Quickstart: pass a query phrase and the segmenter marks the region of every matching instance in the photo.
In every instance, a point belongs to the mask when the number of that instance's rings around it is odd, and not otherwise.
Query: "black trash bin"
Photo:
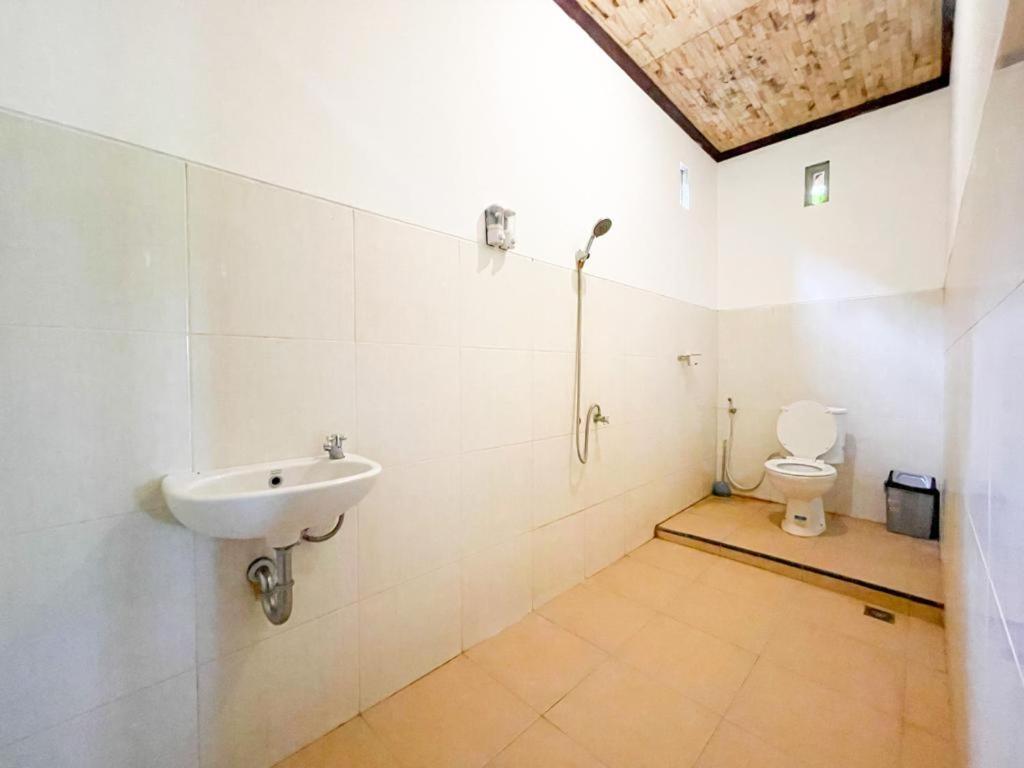
[[[939,491],[934,477],[903,471],[891,470],[885,483],[887,530],[924,539],[939,539]]]

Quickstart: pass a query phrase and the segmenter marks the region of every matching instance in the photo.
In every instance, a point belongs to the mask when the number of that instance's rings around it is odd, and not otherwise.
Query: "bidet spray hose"
[[[766,472],[763,468],[757,481],[752,485],[746,486],[741,484],[735,480],[730,469],[732,445],[733,443],[734,421],[737,409],[733,404],[733,398],[727,398],[729,405],[728,411],[729,415],[729,430],[723,453],[723,477],[730,485],[740,491],[747,492],[752,491],[759,487],[764,481]],[[778,452],[773,452],[768,458],[775,456]]]

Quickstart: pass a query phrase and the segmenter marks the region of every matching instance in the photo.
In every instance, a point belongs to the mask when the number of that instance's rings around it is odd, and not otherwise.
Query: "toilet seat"
[[[765,468],[783,475],[795,477],[816,477],[823,478],[837,475],[836,468],[819,460],[790,456],[785,458],[771,459],[765,462]]]
[[[827,452],[835,443],[837,436],[837,429],[835,417],[826,407],[814,401],[804,400],[783,407],[777,422],[777,436],[780,442],[792,456],[813,460]]]

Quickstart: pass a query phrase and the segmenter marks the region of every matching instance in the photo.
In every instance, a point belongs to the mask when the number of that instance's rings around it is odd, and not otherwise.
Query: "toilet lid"
[[[803,458],[815,458],[827,452],[834,445],[837,435],[837,429],[834,416],[822,405],[816,402],[804,400],[784,406],[777,422],[777,435],[781,443],[793,456]]]

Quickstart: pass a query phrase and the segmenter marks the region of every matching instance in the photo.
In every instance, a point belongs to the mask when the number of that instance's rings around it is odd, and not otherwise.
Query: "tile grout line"
[[[185,368],[187,375],[187,398],[186,402],[188,435],[190,459],[190,470],[194,473],[196,464],[195,449],[195,435],[193,421],[194,388],[192,371],[193,367],[191,331],[192,325],[192,264],[189,187],[190,183],[188,162],[183,162],[184,188],[185,272]],[[199,624],[198,564],[199,552],[197,533],[192,531],[192,570],[191,579],[193,587],[193,646],[195,685],[195,753],[198,766],[201,762],[201,735],[202,723],[201,710]]]
[[[109,700],[90,707],[69,717],[17,738],[12,741],[0,745],[0,751],[8,750],[12,747],[69,724],[105,708],[126,700],[134,696],[191,673],[195,675],[197,671],[195,667],[188,667],[169,676],[117,696]]]

